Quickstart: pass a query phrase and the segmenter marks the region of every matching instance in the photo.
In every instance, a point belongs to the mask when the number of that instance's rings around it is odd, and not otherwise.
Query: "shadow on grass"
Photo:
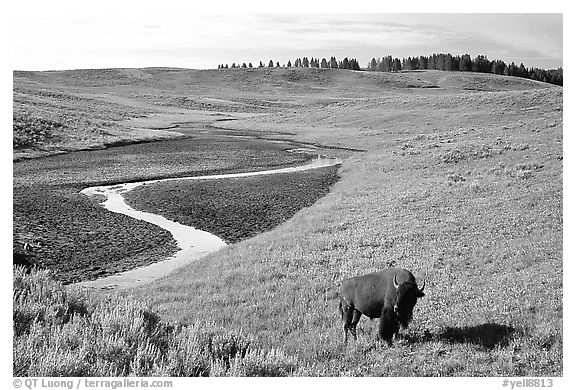
[[[481,325],[458,327],[448,327],[441,333],[436,338],[452,343],[470,343],[478,345],[488,349],[493,349],[498,346],[503,347],[507,346],[514,331],[512,327],[494,323],[486,323]]]
[[[434,341],[442,341],[450,343],[466,343],[478,345],[486,349],[491,350],[497,347],[504,347],[508,345],[512,334],[516,331],[512,327],[494,323],[487,323],[478,325],[458,327],[447,327],[440,333],[432,333],[427,330],[422,334],[418,335],[404,335],[405,339],[410,343],[414,343]]]

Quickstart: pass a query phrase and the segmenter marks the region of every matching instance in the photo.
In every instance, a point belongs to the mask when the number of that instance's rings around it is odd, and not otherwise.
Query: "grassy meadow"
[[[276,369],[257,371],[256,375],[351,376],[563,376],[562,194],[563,172],[563,88],[516,78],[448,72],[406,72],[391,74],[305,69],[228,70],[222,71],[149,71],[152,79],[145,88],[133,80],[119,87],[78,85],[74,78],[58,76],[79,88],[94,88],[111,96],[135,96],[133,106],[148,94],[147,104],[186,110],[178,96],[201,102],[209,98],[229,100],[207,110],[226,112],[226,106],[270,101],[270,109],[220,122],[217,126],[238,130],[280,134],[282,138],[366,151],[348,154],[329,193],[273,230],[229,246],[144,287],[95,295],[88,302],[117,300],[118,304],[149,308],[163,323],[198,329],[198,323],[229,332],[224,339],[249,338],[250,352],[255,360],[277,362]],[[411,326],[391,348],[376,342],[376,323],[364,317],[358,327],[359,341],[342,345],[342,328],[337,308],[337,289],[342,278],[394,266],[408,268],[420,282],[426,276],[426,296],[417,304]],[[248,371],[233,371],[230,364],[237,355],[210,355],[210,375],[249,375]],[[164,106],[157,103],[163,87],[180,79]],[[164,367],[171,352],[157,352],[157,367]],[[72,316],[83,321],[103,321],[91,314]],[[37,348],[45,352],[54,349],[53,341],[47,341]],[[123,71],[134,79],[146,70]],[[184,348],[172,340],[168,351]],[[15,342],[15,356],[22,352],[20,341]],[[145,343],[131,352],[154,348]],[[176,374],[191,375],[199,372],[181,370]],[[205,347],[195,345],[186,351],[198,351]],[[40,74],[29,77],[37,80],[48,76]],[[150,375],[167,371],[142,371]],[[36,338],[26,335],[29,344]],[[203,85],[202,93],[193,87]]]

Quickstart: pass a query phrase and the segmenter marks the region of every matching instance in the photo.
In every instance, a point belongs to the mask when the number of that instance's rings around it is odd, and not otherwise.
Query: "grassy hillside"
[[[147,69],[84,72],[17,74],[31,83],[57,83],[71,93],[99,93],[109,101],[130,102],[131,107],[151,107],[167,113],[167,109],[254,113],[236,116],[238,120],[219,122],[219,126],[232,129],[280,133],[300,141],[367,150],[347,158],[339,172],[341,178],[328,195],[272,231],[227,247],[146,287],[123,293],[148,302],[163,319],[191,324],[208,320],[228,329],[241,329],[252,337],[254,347],[279,349],[298,360],[298,375],[456,375],[549,376],[562,375],[563,315],[562,287],[562,94],[562,88],[516,78],[446,72],[410,72],[395,74],[297,69],[204,71]],[[416,307],[414,320],[403,340],[389,349],[375,342],[376,324],[364,318],[359,325],[359,341],[346,346],[341,343],[342,329],[336,306],[337,287],[342,278],[392,266],[409,268],[419,280],[427,275],[426,295]]]
[[[14,110],[13,143],[15,160],[60,153],[72,150],[88,150],[117,144],[177,137],[181,135],[171,130],[176,122],[212,123],[217,119],[242,117],[247,113],[255,115],[290,110],[300,111],[306,108],[321,108],[344,101],[381,97],[394,98],[397,92],[424,93],[426,89],[441,89],[445,91],[479,90],[486,91],[522,90],[542,86],[530,80],[501,76],[432,71],[416,71],[399,74],[323,69],[260,69],[198,70],[155,68],[140,69],[113,69],[36,72],[15,71],[13,94]]]

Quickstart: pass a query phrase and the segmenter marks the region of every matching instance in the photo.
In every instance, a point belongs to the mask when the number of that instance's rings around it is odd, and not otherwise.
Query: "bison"
[[[425,279],[421,288],[417,286],[416,281],[412,273],[404,269],[398,268],[393,268],[353,277],[343,281],[340,288],[340,300],[339,307],[344,325],[344,342],[348,342],[348,330],[356,340],[356,326],[363,314],[371,319],[379,318],[378,336],[380,340],[385,341],[390,345],[394,337],[398,332],[401,326],[406,329],[412,317],[413,309],[418,299],[424,296]]]

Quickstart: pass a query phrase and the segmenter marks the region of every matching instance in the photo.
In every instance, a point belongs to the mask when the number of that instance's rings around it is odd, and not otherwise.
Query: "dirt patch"
[[[158,261],[176,252],[177,246],[168,232],[153,225],[118,214],[110,213],[93,200],[78,193],[84,188],[90,186],[171,177],[240,172],[299,164],[310,159],[310,155],[287,152],[294,144],[249,139],[203,135],[177,140],[130,145],[89,152],[77,152],[14,163],[14,224],[13,235],[15,259],[54,270],[56,278],[65,284],[94,279]],[[278,213],[272,221],[257,223],[257,219],[237,220],[226,220],[226,207],[221,198],[215,203],[192,207],[186,203],[189,212],[207,212],[200,220],[208,219],[212,215],[222,215],[211,225],[215,231],[221,232],[232,241],[270,228],[288,217],[289,213]],[[291,205],[284,205],[294,213],[297,207],[305,207],[312,200],[308,196],[314,193],[319,197],[331,185],[334,175],[322,179],[316,186],[319,192],[301,195],[305,200],[286,199]],[[151,193],[141,197],[144,204],[158,202],[168,209],[176,210],[182,207],[176,197],[158,198],[158,194]],[[245,222],[250,223],[249,234],[237,225]],[[284,189],[298,179],[293,178],[280,188]],[[204,222],[197,227],[203,228],[208,222]],[[215,186],[210,191],[218,191]],[[213,207],[209,212],[206,207]]]
[[[126,194],[124,199],[134,208],[162,215],[171,220],[209,232],[222,238],[229,243],[234,243],[272,229],[290,218],[301,209],[312,205],[321,197],[328,193],[331,187],[338,179],[338,167],[328,167],[304,172],[288,173],[255,177],[194,181],[196,182],[183,181],[158,183],[141,187]]]

